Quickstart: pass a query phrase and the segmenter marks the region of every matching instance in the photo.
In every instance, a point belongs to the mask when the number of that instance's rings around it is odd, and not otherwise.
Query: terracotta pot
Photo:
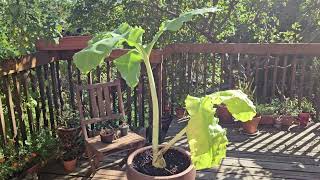
[[[289,115],[285,115],[280,117],[282,127],[283,126],[290,126],[294,124],[296,120],[297,119],[293,116]]]
[[[219,117],[219,122],[226,124],[230,124],[234,123],[234,122],[233,118],[231,114],[228,110],[227,107],[223,106],[218,106],[216,111],[217,115],[218,119]]]
[[[257,117],[255,117],[250,121],[244,122],[243,121],[242,126],[245,132],[249,134],[253,134],[257,132],[258,131],[257,128],[259,123],[261,119],[261,116]]]
[[[261,119],[259,124],[266,125],[273,125],[276,118],[274,115],[261,115]]]
[[[177,107],[175,110],[177,118],[179,118],[180,119],[184,117],[186,112],[185,108]]]
[[[129,130],[129,126],[127,124],[126,126],[120,127],[120,131],[121,137],[124,136],[126,136],[127,135]]]
[[[31,167],[32,168],[27,169],[27,173],[32,174],[36,173],[36,171],[37,173],[40,168],[40,164],[37,164]]]
[[[114,138],[114,132],[109,134],[104,135],[100,134],[101,140],[101,142],[106,143],[112,143],[112,142]]]
[[[68,36],[59,39],[59,44],[56,44],[52,42],[49,42],[45,40],[40,40],[36,42],[36,49],[39,50],[67,50],[82,49],[86,47],[89,40],[93,38],[90,36]]]
[[[167,176],[151,176],[143,174],[134,169],[133,166],[132,162],[135,156],[140,153],[151,148],[152,148],[152,146],[148,146],[139,149],[130,154],[127,161],[127,170],[126,168],[127,176],[128,180],[156,180],[154,179],[161,180],[195,180],[196,175],[196,171],[192,163],[190,165],[187,169],[180,173],[175,175]],[[190,157],[190,153],[181,148],[175,147],[171,147],[174,149],[184,154],[190,158]],[[190,159],[190,163],[191,161],[191,159]]]
[[[310,113],[309,113],[301,112],[303,113],[299,113],[298,117],[299,119],[300,125],[305,126],[307,126],[309,122],[311,115],[310,117]]]
[[[69,128],[59,127],[57,130],[57,134],[64,147],[67,148],[71,147],[73,144],[73,140],[74,142],[75,137],[78,133],[79,131],[80,133],[80,127],[76,128]]]
[[[76,169],[76,165],[77,159],[73,159],[75,160],[65,161],[63,161],[64,166],[64,170],[67,172],[71,172],[75,170]]]

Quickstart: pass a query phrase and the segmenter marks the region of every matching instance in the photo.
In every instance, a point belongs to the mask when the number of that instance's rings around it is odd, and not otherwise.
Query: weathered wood
[[[301,54],[308,55],[319,55],[320,43],[272,43],[268,44],[248,43],[205,43],[201,44],[191,43],[178,43],[170,45],[165,47],[165,55],[169,55],[174,52],[175,53],[185,52],[194,53],[210,53],[214,52],[217,53],[221,53],[238,54],[236,53],[245,54],[261,55],[272,54],[278,55],[289,54],[293,54],[297,55]]]
[[[103,87],[97,87],[96,91],[97,95],[98,106],[99,110],[98,108],[99,113],[99,117],[103,117],[107,116],[107,113],[105,108],[106,106],[103,99]]]
[[[269,66],[268,68],[270,60],[270,55],[267,55],[266,60],[264,63],[263,67],[264,75],[264,81],[263,86],[262,99],[265,101],[267,95],[268,83],[268,78]]]
[[[212,80],[212,88],[213,88],[217,85],[215,83],[216,69],[216,58],[214,53],[213,53],[211,54],[210,54],[212,58],[212,78],[211,76]]]
[[[6,145],[7,141],[6,123],[4,117],[3,111],[2,100],[0,96],[0,134],[1,142],[0,144],[3,148]]]
[[[225,66],[225,55],[223,54],[221,55],[220,56],[220,91],[222,88],[222,86],[225,81],[224,82],[225,76],[225,70],[224,72]]]
[[[132,101],[131,88],[128,86],[127,85],[126,91],[127,95],[126,108],[127,120],[127,122],[130,126],[132,123]]]
[[[68,75],[69,92],[70,93],[69,96],[69,100],[72,108],[75,109],[75,103],[74,98],[75,100],[74,90],[73,75],[72,77],[73,71],[72,63],[71,61],[67,61],[68,63],[67,67]]]
[[[256,58],[255,63],[255,80],[254,78],[255,84],[255,90],[256,88],[255,95],[257,97],[259,97],[258,89],[259,87],[259,74],[260,70],[259,72],[260,66],[260,64],[258,60]]]
[[[39,103],[40,101],[38,96],[37,95],[35,101],[36,99],[37,103],[35,109],[36,120],[35,125],[35,130],[39,132],[40,130],[40,119],[41,114],[40,103]],[[29,75],[31,83],[31,89],[33,93],[37,93],[39,92],[37,88],[37,83],[36,79],[34,75],[36,72],[33,70],[31,70]]]
[[[291,68],[292,66],[291,70],[290,85],[290,92],[289,90],[290,97],[293,97],[296,91],[296,76],[297,60],[297,56],[294,56],[291,64],[292,65]]]
[[[51,131],[54,132],[55,132],[55,119],[53,103],[52,96],[51,84],[49,80],[49,76],[48,74],[49,72],[48,65],[44,65],[43,68],[44,66],[44,74],[45,82],[46,92],[46,96],[48,101],[48,105],[49,113],[50,123]]]
[[[21,133],[21,137],[23,142],[23,144],[25,144],[25,140],[27,140],[27,135],[25,123],[24,121],[22,108],[21,97],[20,82],[18,81],[16,76],[18,76],[19,75],[14,75],[12,76],[14,88],[13,89],[13,101],[15,108],[16,112],[16,119],[18,123],[19,131]]]
[[[274,64],[273,72],[272,83],[271,96],[272,100],[274,98],[277,84],[277,75],[278,71],[279,57],[276,57]]]
[[[305,73],[306,63],[306,59],[302,59],[301,69],[300,80],[298,94],[298,104],[300,107],[302,99],[304,90],[305,88],[304,89],[305,79]]]
[[[26,103],[27,102],[28,102],[30,95],[29,90],[29,83],[28,74],[29,73],[25,72],[21,74],[21,78],[20,78],[23,85],[22,88],[23,86],[23,91]],[[33,122],[33,118],[32,111],[29,106],[26,106],[26,109],[28,118],[28,122],[30,133],[31,134],[35,133],[34,132]]]
[[[39,88],[41,104],[41,107],[43,119],[44,127],[48,127],[47,111],[46,104],[45,90],[43,89],[45,89],[45,85],[44,81],[41,67],[37,67],[36,70],[36,72],[39,84]]]
[[[144,77],[143,74],[140,78],[138,85],[138,104],[139,108],[138,112],[139,116],[139,127],[144,127],[145,124],[144,123],[145,118],[144,115],[144,95],[143,97],[144,91],[143,93],[144,89]]]
[[[90,106],[92,110],[92,115],[90,115],[94,118],[99,117],[98,111],[98,107],[96,101],[96,93],[95,89],[91,89],[87,90],[89,91],[89,97],[91,97],[90,100]]]
[[[286,84],[287,68],[288,68],[287,66],[288,56],[285,56],[283,62],[282,73],[281,88],[281,93],[284,93],[285,91]]]
[[[60,67],[59,62],[58,60],[55,64],[56,66],[55,70],[56,68],[57,83],[57,87],[60,103],[61,108],[63,111],[64,104],[64,100],[62,96],[62,86],[60,72]]]
[[[58,97],[58,90],[59,88],[57,86],[57,79],[55,67],[55,63],[51,63],[50,66],[50,71],[52,86],[52,93],[53,101],[55,109],[55,112],[58,114],[60,110],[60,107]],[[59,118],[57,118],[57,121],[59,121]]]
[[[208,55],[206,54],[203,60],[203,68],[204,66],[203,70],[203,74],[204,72],[203,77],[203,88],[202,86],[203,90],[203,93],[206,94],[207,92],[207,70],[209,69],[207,63],[208,65]]]
[[[104,169],[100,169],[100,170],[96,172],[92,179],[93,180],[127,180],[126,172],[125,171],[109,170]]]

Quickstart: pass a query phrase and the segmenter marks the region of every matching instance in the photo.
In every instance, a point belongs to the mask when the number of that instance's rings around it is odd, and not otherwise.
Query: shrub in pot
[[[300,110],[298,106],[298,100],[294,98],[294,99],[287,98],[283,98],[283,99],[280,104],[278,111],[279,117],[277,117],[276,121],[275,126],[279,128],[280,127],[288,128],[289,127],[297,122],[297,117],[300,111]]]
[[[57,132],[57,134],[63,146],[67,147],[71,146],[73,142],[72,142],[75,138],[81,132],[80,125],[80,119],[78,113],[73,109],[68,106],[67,105],[63,111],[62,111],[60,116],[57,118],[59,118],[59,122]]]
[[[298,115],[298,120],[299,118],[300,125],[305,126],[307,126],[311,118],[311,114],[314,114],[315,112],[315,110],[312,104],[313,103],[309,101],[305,98],[303,98],[301,102],[301,103],[300,107],[301,111]]]
[[[83,139],[79,134],[78,136],[74,136],[71,146],[63,146],[62,144],[61,150],[62,154],[62,158],[64,167],[64,169],[66,172],[70,172],[74,171],[76,167],[77,159],[83,152],[83,143],[84,143]]]
[[[185,117],[186,113],[185,105],[183,101],[183,100],[180,99],[177,104],[177,107],[175,109],[175,113],[178,119],[180,119],[184,117]]]
[[[257,115],[258,113],[261,117],[260,124],[265,125],[273,125],[275,120],[277,117],[277,112],[279,108],[280,102],[277,100],[272,100],[271,103],[265,104],[260,104],[256,105]]]
[[[159,111],[156,87],[150,62],[150,55],[153,47],[161,35],[166,31],[176,31],[180,29],[184,22],[191,21],[194,15],[218,11],[216,8],[203,8],[184,13],[177,18],[172,20],[168,20],[162,23],[158,31],[150,43],[142,44],[142,37],[144,30],[138,27],[132,27],[125,23],[113,31],[98,35],[88,43],[88,47],[75,54],[74,58],[74,62],[81,72],[87,73],[95,67],[104,62],[104,59],[109,56],[113,48],[121,47],[124,42],[133,48],[126,53],[113,61],[122,76],[130,87],[133,88],[138,84],[140,73],[140,62],[145,64],[149,82],[152,100],[153,117],[152,126],[152,147],[142,148],[134,152],[129,156],[127,164],[127,177],[129,180],[134,179],[195,179],[195,170],[209,168],[219,165],[226,152],[226,146],[228,142],[225,129],[218,125],[219,120],[215,117],[216,105],[225,104],[229,111],[234,117],[243,122],[251,120],[256,114],[254,105],[242,91],[238,90],[233,90],[218,92],[200,98],[189,96],[185,99],[186,108],[190,117],[187,127],[183,128],[170,142],[163,146],[159,146]],[[184,150],[171,147],[187,133],[191,153],[190,155]],[[150,169],[165,170],[171,174],[169,175],[154,172],[150,174],[141,172],[143,169]],[[138,158],[142,156],[144,158],[150,158],[147,162],[140,162]],[[183,158],[183,160],[171,158],[176,156]],[[143,165],[144,167],[140,169],[137,165]]]
[[[129,130],[129,125],[126,123],[122,123],[119,128],[120,129],[120,133],[121,137],[124,136],[126,136],[128,134]]]

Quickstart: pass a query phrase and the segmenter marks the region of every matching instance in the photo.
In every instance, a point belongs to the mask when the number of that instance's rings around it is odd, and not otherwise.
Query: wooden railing
[[[161,110],[167,110],[169,104],[172,112],[177,103],[185,98],[187,94],[199,96],[221,89],[235,88],[239,80],[252,83],[255,90],[255,96],[259,102],[266,102],[280,94],[290,97],[297,97],[300,102],[303,96],[313,101],[319,118],[320,104],[319,75],[313,64],[320,55],[320,44],[174,44],[166,47],[162,50],[154,50],[151,59],[155,76]],[[37,133],[42,127],[49,128],[54,132],[57,126],[59,116],[68,104],[75,108],[75,99],[74,88],[76,84],[87,84],[108,81],[120,77],[111,61],[123,54],[127,50],[114,50],[111,55],[102,66],[87,75],[81,75],[72,62],[72,55],[84,46],[79,47],[63,49],[41,49],[34,54],[26,56],[18,60],[2,61],[0,65],[1,98],[0,105],[0,135],[2,144],[5,144],[7,136],[23,142],[30,134]],[[143,67],[139,84],[135,89],[131,89],[123,83],[122,90],[129,124],[142,127],[149,125],[152,116],[151,101],[145,72]],[[33,98],[37,103],[33,105],[32,100]]]

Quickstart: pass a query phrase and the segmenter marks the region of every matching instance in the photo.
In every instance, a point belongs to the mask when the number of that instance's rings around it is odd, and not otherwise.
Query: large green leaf
[[[212,99],[214,104],[225,104],[228,110],[236,120],[238,120],[244,122],[251,120],[256,114],[256,109],[253,103],[248,97],[246,94],[245,94],[240,90],[226,90],[228,91],[223,91],[214,93],[210,95]]]
[[[187,126],[187,134],[189,145],[191,152],[191,158],[193,163],[198,170],[218,166],[223,158],[225,157],[226,151],[226,146],[228,142],[226,136],[226,132],[221,126],[217,124],[218,120],[214,117],[215,111],[211,98],[207,96],[203,98],[197,98],[188,96],[186,100],[186,107],[190,115],[190,119]]]
[[[142,38],[144,30],[138,27],[133,28],[126,23],[123,23],[115,30],[111,32],[107,32],[99,34],[92,39],[88,43],[88,47],[75,54],[73,58],[75,65],[79,68],[81,72],[86,74],[99,65],[103,62],[105,58],[109,56],[113,49],[121,47],[124,42],[127,42],[128,45],[133,46],[142,54]]]
[[[132,88],[133,88],[138,84],[140,75],[140,63],[142,62],[142,58],[141,54],[137,51],[135,50],[131,50],[126,54],[121,56],[114,61],[115,64],[117,68],[120,72],[123,79],[125,79],[128,85]]]
[[[170,20],[168,20],[162,23],[159,30],[161,31],[165,31],[167,30],[172,31],[176,31],[180,29],[182,27],[183,23],[193,20],[191,19],[196,15],[200,15],[211,12],[212,13],[217,11],[219,10],[215,7],[210,7],[212,8],[208,8],[196,9],[182,14],[177,18]]]
[[[76,66],[81,72],[86,74],[88,73],[102,63],[106,57],[110,55],[111,52],[114,47],[122,37],[120,36],[115,36],[117,37],[106,38],[108,39],[103,39],[92,44],[91,44],[86,48],[77,53],[73,56],[74,61],[73,61]]]
[[[218,120],[215,116],[216,108],[215,110],[214,105],[224,103],[232,114],[233,116],[242,121],[247,121],[252,119],[256,113],[253,104],[241,90],[228,90],[226,91],[217,92],[202,98],[199,98],[188,96],[185,102],[187,110],[190,115],[190,119],[187,126],[187,135],[193,163],[198,170],[218,166],[226,154],[226,148],[228,141],[226,135],[226,130],[221,127],[218,123]]]

